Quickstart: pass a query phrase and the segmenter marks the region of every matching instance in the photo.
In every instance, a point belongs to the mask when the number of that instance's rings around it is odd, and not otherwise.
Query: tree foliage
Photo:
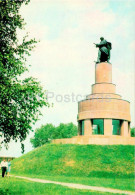
[[[135,137],[135,127],[134,127],[132,128],[131,129],[131,137]]]
[[[22,80],[20,76],[28,70],[26,63],[26,58],[30,55],[30,51],[34,48],[37,41],[33,39],[28,40],[28,35],[22,37],[22,41],[20,44],[17,37],[17,29],[24,29],[25,24],[23,19],[19,13],[22,4],[28,4],[30,0],[0,0],[0,132],[3,136],[3,143],[9,143],[11,139],[16,141],[19,139],[21,143],[24,140],[31,129],[31,125],[36,122],[40,113],[40,108],[44,106],[49,106],[47,102],[45,92],[38,81],[32,77],[26,78]]]
[[[40,128],[36,129],[34,136],[34,138],[31,138],[31,142],[34,148],[38,147],[50,142],[52,139],[69,138],[70,138],[77,135],[77,126],[72,123],[65,124],[61,123],[58,127],[56,127],[51,124],[42,125]]]

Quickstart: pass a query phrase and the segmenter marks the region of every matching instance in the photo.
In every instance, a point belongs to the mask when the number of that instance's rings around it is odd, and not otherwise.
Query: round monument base
[[[135,145],[135,137],[125,137],[113,135],[113,136],[96,135],[93,135],[89,136],[78,136],[71,138],[60,139],[56,139],[52,140],[52,143],[57,144],[81,144],[86,145],[90,144],[103,145]]]

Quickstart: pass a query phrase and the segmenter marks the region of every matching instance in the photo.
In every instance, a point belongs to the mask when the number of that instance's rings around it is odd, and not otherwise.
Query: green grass
[[[19,158],[12,161],[12,173],[16,175],[23,175],[31,177],[50,179],[55,181],[59,181],[79,183],[96,186],[101,186],[114,188],[124,190],[134,190],[134,146],[114,145],[110,146],[94,145],[82,145],[64,144],[66,145],[58,144],[49,144],[38,148],[24,155]]]
[[[99,177],[101,178],[95,177],[77,177],[59,176],[55,176],[37,175],[33,175],[19,174],[19,176],[24,176],[34,178],[46,179],[47,180],[58,181],[70,183],[82,184],[86,185],[102,187],[118,189],[125,190],[134,191],[134,183],[133,179],[125,178],[111,178]]]
[[[20,194],[27,195],[41,194],[52,195],[63,195],[61,194],[68,195],[70,194],[75,195],[86,195],[90,194],[95,195],[99,194],[104,195],[112,195],[114,194],[110,193],[94,192],[89,190],[71,189],[70,188],[61,186],[62,185],[48,184],[38,183],[25,180],[16,178],[0,178],[0,194],[3,195],[22,195]]]

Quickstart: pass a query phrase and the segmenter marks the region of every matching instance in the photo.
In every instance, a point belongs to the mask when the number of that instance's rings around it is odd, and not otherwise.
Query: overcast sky
[[[131,117],[132,121],[131,126],[135,126],[134,115],[134,84],[135,58],[134,54],[135,50],[135,14],[134,9],[135,3],[131,0],[51,0],[33,0],[26,6],[22,6],[21,13],[27,24],[26,29],[29,33],[31,38],[34,37],[40,41],[32,53],[31,57],[29,57],[27,63],[32,65],[29,72],[24,76],[32,76],[38,78],[42,85],[49,93],[49,101],[54,103],[53,107],[48,109],[44,108],[42,111],[43,115],[33,128],[34,130],[43,124],[50,123],[57,125],[60,123],[65,123],[72,122],[77,124],[77,110],[78,106],[77,101],[80,100],[79,95],[84,96],[91,93],[91,86],[95,81],[95,65],[94,61],[96,60],[98,51],[92,43],[98,43],[101,36],[104,36],[106,40],[112,42],[111,59],[113,70],[112,76],[114,85],[116,83],[116,93],[122,95],[122,98],[131,102]],[[4,149],[0,150],[0,155],[7,156],[20,156],[21,152],[20,145],[12,142],[8,151]],[[32,132],[27,139],[25,148],[28,153],[32,148],[29,139],[33,136]],[[70,101],[68,102],[64,102],[65,95],[69,95]],[[19,31],[18,35],[20,39],[24,33]]]

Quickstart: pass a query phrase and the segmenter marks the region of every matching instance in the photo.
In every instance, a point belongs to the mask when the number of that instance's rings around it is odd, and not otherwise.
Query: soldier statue
[[[97,62],[96,63],[106,62],[106,60],[109,64],[110,62],[109,63],[110,57],[110,51],[112,48],[112,44],[104,39],[103,37],[100,38],[101,42],[98,44],[93,43],[97,46],[95,47],[98,47],[99,48]]]

